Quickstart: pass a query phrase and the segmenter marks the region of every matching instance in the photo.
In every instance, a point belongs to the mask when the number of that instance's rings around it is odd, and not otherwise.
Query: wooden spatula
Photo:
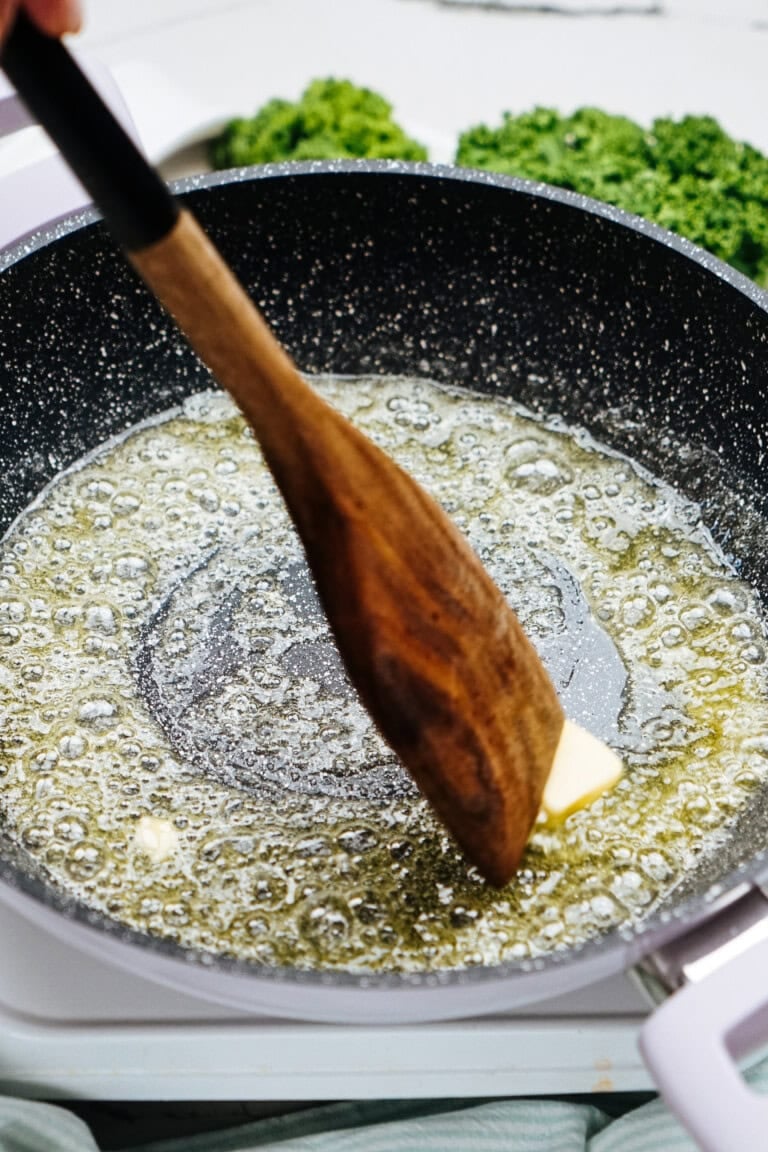
[[[536,816],[564,726],[564,716],[551,682],[514,615],[461,534],[432,499],[389,458],[313,392],[192,216],[180,207],[100,99],[61,42],[44,36],[21,14],[7,39],[0,60],[10,79],[94,199],[134,266],[186,335],[194,349],[249,420],[300,535],[325,611],[351,678],[374,721],[474,865],[492,884],[503,885],[514,872]]]

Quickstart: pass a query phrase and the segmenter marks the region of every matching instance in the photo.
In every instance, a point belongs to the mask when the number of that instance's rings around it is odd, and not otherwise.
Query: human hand
[[[23,8],[32,21],[44,32],[49,35],[58,37],[71,32],[77,32],[80,28],[82,18],[79,0],[0,0],[0,40],[9,29],[18,8]]]

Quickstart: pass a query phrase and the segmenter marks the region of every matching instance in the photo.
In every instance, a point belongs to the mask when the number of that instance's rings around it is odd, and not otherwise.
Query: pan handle
[[[639,1046],[647,1067],[667,1103],[705,1152],[740,1152],[768,1148],[768,1098],[753,1092],[743,1075],[739,1064],[755,1058],[760,1047],[768,1046],[768,917],[754,922],[741,936],[733,936],[708,956],[699,956],[680,971],[687,980],[647,1021],[640,1032]],[[766,904],[763,895],[754,889],[743,903]]]

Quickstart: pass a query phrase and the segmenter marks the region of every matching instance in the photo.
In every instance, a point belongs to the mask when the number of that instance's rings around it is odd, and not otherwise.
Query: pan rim
[[[630,926],[615,929],[575,947],[530,960],[506,962],[498,965],[411,972],[340,971],[268,966],[247,960],[224,957],[132,929],[31,875],[7,859],[0,859],[0,900],[15,903],[24,915],[27,899],[84,928],[104,933],[113,941],[186,966],[257,982],[300,986],[320,995],[324,990],[347,989],[359,992],[456,988],[523,981],[530,989],[525,1002],[562,991],[548,986],[555,972],[568,968],[573,988],[590,982],[597,963],[614,972],[637,962],[641,957],[710,917],[744,885],[757,882],[768,870],[768,849],[764,849],[701,893],[689,897]],[[481,170],[396,161],[341,161],[292,162],[241,168],[184,178],[171,186],[181,196],[234,183],[273,179],[371,175],[487,186],[570,207],[632,231],[675,252],[727,284],[768,315],[768,292],[727,264],[691,242],[637,216],[585,196],[545,184]],[[0,273],[47,245],[100,221],[100,213],[88,207],[48,224],[0,251]],[[34,909],[26,908],[26,914],[34,919]]]

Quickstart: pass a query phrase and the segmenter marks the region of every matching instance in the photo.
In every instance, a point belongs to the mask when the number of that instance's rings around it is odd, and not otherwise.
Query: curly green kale
[[[423,146],[408,136],[392,118],[392,107],[382,96],[366,88],[359,87],[347,80],[319,79],[310,84],[296,103],[274,98],[263,106],[252,119],[233,119],[211,145],[210,158],[214,168],[224,168],[279,161],[346,158],[367,158],[425,160],[428,154]]]
[[[732,140],[712,117],[687,116],[680,120],[657,119],[648,131],[628,119],[585,107],[566,117],[551,109],[538,108],[518,116],[505,115],[498,129],[481,126],[470,129],[459,138],[456,162],[463,166],[489,169],[557,185],[605,201],[655,222],[693,241],[764,285],[768,285],[768,159],[752,147]]]

